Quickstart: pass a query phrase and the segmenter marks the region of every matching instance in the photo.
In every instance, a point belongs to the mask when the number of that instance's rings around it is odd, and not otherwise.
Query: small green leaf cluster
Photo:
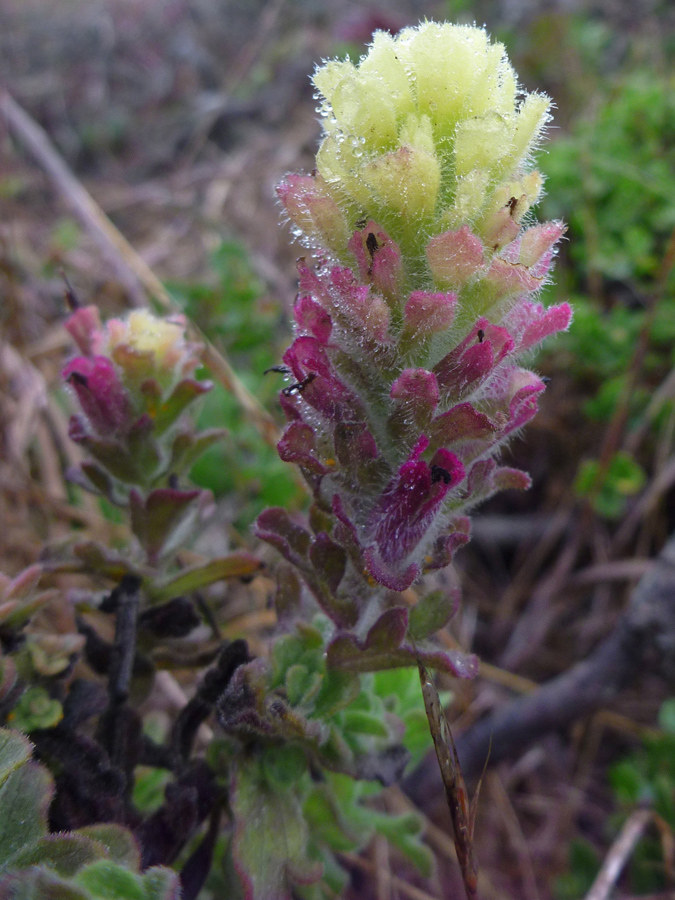
[[[625,512],[628,499],[639,492],[646,484],[646,475],[644,471],[629,453],[618,451],[611,459],[606,471],[602,471],[599,462],[595,460],[587,460],[581,463],[574,486],[575,494],[580,497],[588,497],[597,514],[609,520],[619,519]]]
[[[127,900],[178,900],[180,893],[178,875],[165,867],[154,867],[141,874],[139,850],[131,833],[120,826],[112,824],[91,826],[71,832],[49,834],[47,811],[54,793],[53,780],[44,767],[31,760],[32,746],[24,736],[10,729],[0,729],[0,897],[4,900],[21,900],[27,898],[59,897],[63,900],[110,900],[116,898]]]
[[[332,629],[326,617],[317,613],[310,623],[297,622],[295,630],[277,639],[272,650],[266,681],[255,743],[227,756],[231,803],[235,820],[235,835],[225,854],[235,865],[223,864],[223,872],[237,872],[244,885],[255,885],[255,898],[273,897],[280,883],[293,884],[295,893],[308,900],[319,900],[343,889],[347,879],[339,864],[339,853],[361,850],[376,833],[380,834],[423,874],[429,875],[433,866],[430,851],[421,841],[422,822],[417,814],[391,815],[380,805],[383,786],[397,780],[407,763],[417,764],[431,743],[416,670],[409,667],[358,676],[327,668],[325,648]],[[220,719],[226,731],[245,741],[246,731],[233,718],[224,719],[228,698],[226,693]],[[238,670],[252,694],[259,671],[253,665]],[[238,720],[250,728],[251,716]],[[295,740],[288,737],[289,723],[295,732]],[[280,740],[282,730],[286,730],[286,741]]]
[[[547,214],[562,217],[568,222],[573,239],[569,250],[576,288],[593,271],[610,280],[627,282],[643,289],[656,278],[668,238],[675,224],[675,185],[671,176],[675,165],[675,82],[672,74],[641,68],[605,87],[605,95],[576,122],[570,134],[553,141],[542,165],[547,177],[547,198],[544,203]]]

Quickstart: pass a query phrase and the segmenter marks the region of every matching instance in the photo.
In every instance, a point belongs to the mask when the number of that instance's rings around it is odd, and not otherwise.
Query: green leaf
[[[180,900],[181,895],[180,880],[178,874],[170,869],[165,867],[153,867],[146,871],[143,878],[143,884],[146,900]]]
[[[317,672],[310,672],[305,665],[298,664],[290,667],[287,671],[285,680],[286,692],[288,701],[291,706],[296,706],[302,703],[307,704],[319,691],[321,687],[323,679],[322,675]]]
[[[82,835],[100,843],[105,849],[110,860],[120,864],[136,872],[140,867],[140,852],[135,839],[129,830],[113,823],[103,823],[79,828],[76,834]]]
[[[422,641],[446,625],[457,607],[458,599],[456,592],[450,591],[438,590],[425,595],[410,611],[409,617],[408,634],[415,641]]]
[[[312,862],[307,856],[308,829],[295,790],[270,785],[256,762],[241,760],[231,786],[231,803],[235,821],[233,853],[237,870],[243,882],[246,900],[279,900],[286,897],[289,883],[297,880],[303,883],[310,883],[321,878],[322,868],[320,863]]]
[[[658,718],[660,727],[667,733],[671,735],[675,735],[675,698],[670,698],[661,705]]]
[[[51,698],[45,688],[38,686],[33,686],[24,691],[11,713],[9,718],[13,726],[29,734],[32,730],[53,727],[63,718],[63,710],[60,703],[56,700]]]
[[[143,900],[147,900],[142,881],[140,877],[111,861],[103,860],[94,863],[81,870],[74,880],[75,884],[82,887],[99,900]]]
[[[276,785],[283,789],[291,786],[298,781],[307,770],[307,758],[299,746],[290,745],[266,748],[262,760],[262,768],[266,777],[272,785]]]
[[[11,862],[12,856],[23,848],[37,842],[47,832],[46,815],[53,793],[53,782],[47,770],[30,760],[12,771],[0,788],[0,871],[4,870]]]
[[[13,771],[28,761],[32,755],[32,744],[23,734],[10,729],[0,728],[0,788]]]
[[[343,713],[344,730],[347,732],[352,732],[386,738],[391,734],[386,726],[379,718],[366,712],[348,709]]]
[[[315,718],[329,718],[356,698],[360,689],[358,677],[349,672],[344,672],[334,669],[328,669],[325,673],[321,687],[314,701],[314,706],[311,716]]]
[[[189,593],[227,578],[242,578],[249,577],[259,571],[263,563],[256,557],[249,553],[240,551],[185,570],[178,575],[160,585],[149,588],[149,592],[154,600],[158,601],[167,600]]]
[[[68,877],[73,875],[84,866],[105,857],[105,849],[103,845],[82,834],[74,833],[65,834],[52,834],[44,836],[36,842],[18,851],[10,860],[9,868],[19,870],[35,865],[43,865],[55,870],[61,876]]]

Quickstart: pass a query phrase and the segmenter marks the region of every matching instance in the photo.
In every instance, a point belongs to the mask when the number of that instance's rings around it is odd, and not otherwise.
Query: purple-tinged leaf
[[[184,539],[186,531],[192,527],[199,510],[198,501],[209,495],[199,490],[183,491],[172,488],[159,488],[152,491],[145,499],[133,488],[130,494],[131,527],[147,554],[151,564],[155,564],[163,553],[169,552],[176,544]]]
[[[179,417],[191,403],[211,390],[213,386],[211,382],[198,380],[193,378],[187,378],[178,382],[167,399],[160,402],[151,413],[151,418],[153,419],[156,433],[161,434],[174,424]]]
[[[372,546],[365,549],[363,556],[366,563],[368,572],[376,582],[395,592],[403,592],[411,586],[420,574],[420,566],[413,561],[406,567],[398,567],[394,571],[390,565],[384,563],[376,547]]]
[[[441,390],[452,395],[456,395],[470,390],[479,382],[485,379],[504,359],[514,348],[514,342],[508,330],[500,326],[492,325],[486,318],[480,318],[463,341],[440,361],[434,368]]]
[[[383,297],[373,291],[369,285],[357,282],[350,268],[336,267],[330,270],[330,286],[336,308],[367,338],[378,343],[385,343],[388,339],[388,330],[390,315],[389,307]]]
[[[345,550],[337,544],[325,533],[319,533],[312,543],[309,549],[309,559],[319,578],[324,581],[332,594],[336,594],[346,569],[347,558]]]
[[[142,483],[144,475],[137,462],[123,445],[117,440],[98,437],[88,433],[84,428],[80,417],[74,416],[70,418],[68,435],[73,441],[80,444],[114,477],[126,484],[137,484]]]
[[[496,465],[495,459],[490,458],[479,460],[469,470],[467,480],[467,493],[472,501],[482,498],[492,492],[492,480]]]
[[[378,457],[377,445],[373,436],[365,423],[350,423],[336,423],[333,437],[336,456],[342,467],[349,472],[361,472],[364,476],[368,465]]]
[[[330,470],[317,457],[316,439],[314,430],[308,425],[295,421],[287,426],[277,445],[277,450],[282,461],[295,463],[319,476],[327,474]]]
[[[277,194],[290,219],[296,227],[322,244],[336,250],[345,246],[349,236],[349,228],[343,212],[330,194],[328,187],[320,175],[308,175],[290,174],[277,187]]]
[[[25,847],[12,857],[9,868],[13,870],[23,870],[35,866],[42,866],[54,871],[63,877],[71,877],[81,868],[105,857],[105,849],[102,845],[78,832],[67,833],[46,835]]]
[[[500,467],[496,469],[493,478],[493,484],[495,489],[499,491],[512,489],[523,490],[527,490],[531,487],[532,481],[528,473],[521,470],[508,467]]]
[[[140,572],[130,559],[123,557],[99,543],[94,541],[82,541],[74,545],[73,552],[75,559],[64,562],[55,562],[44,565],[47,570],[54,573],[94,573],[115,581],[120,581],[125,575],[130,574],[140,576]]]
[[[308,554],[311,541],[311,536],[304,528],[292,521],[287,512],[280,508],[272,508],[264,511],[257,519],[254,530],[257,536],[273,546],[292,564],[305,571],[308,567]]]
[[[486,276],[486,281],[493,285],[499,299],[510,297],[520,294],[530,293],[537,290],[543,283],[543,277],[535,277],[527,266],[519,263],[513,263],[498,257],[493,259]]]
[[[393,607],[383,612],[369,630],[365,639],[364,648],[369,651],[379,651],[398,648],[406,634],[408,626],[408,610],[404,607]]]
[[[32,745],[26,736],[15,730],[0,727],[0,788],[13,771],[27,762],[32,756]]]
[[[180,473],[189,470],[197,459],[209,448],[226,437],[228,433],[225,429],[206,429],[193,434],[189,432],[181,432],[174,438],[171,450],[171,456],[168,471],[172,473]]]
[[[370,573],[376,580],[394,590],[403,590],[410,585],[420,569],[406,563],[406,558],[422,539],[434,520],[446,495],[464,476],[464,470],[460,460],[446,450],[431,466],[420,458],[429,445],[428,437],[421,436],[406,461],[384,490],[369,518],[369,531],[373,536],[373,544],[366,549],[365,556]],[[404,583],[405,587],[391,587]]]
[[[274,606],[279,621],[291,620],[300,611],[302,600],[302,587],[300,579],[292,566],[288,565],[282,565],[277,568],[276,587]]]
[[[497,430],[497,426],[489,417],[478,411],[470,402],[464,402],[456,405],[444,413],[433,419],[429,428],[429,435],[432,447],[445,446],[459,442],[476,440],[491,437]]]
[[[453,522],[455,530],[448,534],[444,534],[437,538],[430,553],[425,556],[423,572],[433,571],[444,568],[450,564],[457,550],[469,542],[471,526],[468,517],[460,517]]]
[[[413,339],[423,339],[445,330],[451,325],[454,318],[457,299],[457,294],[452,292],[445,293],[435,292],[415,291],[410,294],[404,310],[404,326],[403,337],[404,343]]]
[[[301,331],[306,332],[322,344],[328,344],[332,330],[332,319],[328,312],[318,303],[307,295],[299,297],[294,306],[293,311],[295,320]]]
[[[28,761],[15,766],[8,774],[0,787],[0,869],[9,864],[13,856],[25,847],[32,845],[47,833],[47,812],[54,793],[53,780],[45,768],[32,761]]]
[[[541,379],[533,373],[525,370],[513,370],[510,380],[508,389],[511,398],[509,403],[508,416],[508,423],[504,433],[507,434],[523,426],[533,418],[538,408],[538,395],[545,389],[545,385]]]
[[[391,397],[400,401],[425,404],[433,407],[437,404],[439,397],[438,387],[435,375],[426,369],[418,368],[410,368],[404,370],[392,385],[390,392]]]
[[[526,266],[533,277],[541,279],[545,278],[550,268],[553,256],[553,247],[565,232],[566,226],[560,221],[550,221],[536,225],[525,230],[520,237],[503,250],[502,257],[510,262],[517,263]]]
[[[73,477],[72,480],[91,491],[101,494],[112,502],[115,502],[116,497],[113,482],[109,474],[99,465],[89,460],[84,460],[80,465],[81,473],[86,477],[81,480],[77,480],[79,472],[76,468],[72,470]]]
[[[352,418],[349,411],[354,407],[356,401],[350,391],[335,374],[324,348],[314,337],[302,336],[295,340],[283,357],[284,363],[290,367],[298,386],[294,393],[332,421],[339,421]],[[290,391],[290,387],[284,390]]]
[[[24,598],[36,587],[45,571],[44,566],[39,563],[35,563],[22,570],[17,576],[0,587],[0,599],[5,600],[11,600],[17,598]]]
[[[538,304],[535,306],[539,308],[530,316],[531,323],[525,330],[519,343],[518,351],[526,350],[536,345],[552,334],[567,330],[571,321],[572,315],[571,307],[566,302],[558,306],[545,310]]]
[[[102,844],[107,852],[108,858],[130,870],[137,872],[140,867],[140,853],[137,842],[129,830],[119,825],[112,823],[104,823],[88,826],[78,829],[78,833]]]
[[[344,672],[363,673],[416,665],[419,660],[429,667],[463,678],[476,677],[478,666],[476,658],[471,655],[467,656],[460,651],[439,651],[420,648],[404,643],[396,647],[368,647],[352,634],[339,633],[328,646],[326,659],[329,668]]]
[[[460,229],[443,233],[431,239],[427,247],[427,256],[434,280],[440,284],[456,289],[460,288],[470,279],[481,270],[484,264],[484,250],[481,240],[471,232],[469,226],[463,225]]]
[[[494,212],[485,224],[483,236],[487,247],[491,248],[494,252],[498,252],[517,238],[520,231],[519,217],[514,217],[515,210],[509,203]]]

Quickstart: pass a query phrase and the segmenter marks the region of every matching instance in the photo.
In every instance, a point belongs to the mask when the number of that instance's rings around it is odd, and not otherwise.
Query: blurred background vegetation
[[[675,526],[675,7],[666,0],[475,0],[397,0],[377,5],[343,0],[5,0],[0,5],[0,82],[46,130],[58,150],[104,211],[166,285],[176,303],[226,355],[245,384],[278,422],[281,375],[266,371],[279,363],[290,334],[288,313],[295,293],[294,259],[303,252],[279,221],[273,186],[287,170],[310,169],[320,130],[308,75],[328,55],[359,56],[375,27],[395,30],[425,18],[482,23],[505,44],[524,87],[549,92],[556,106],[554,123],[539,159],[548,191],[537,215],[564,219],[569,228],[545,302],[569,298],[575,307],[574,325],[535,361],[551,381],[538,418],[510,448],[512,461],[535,475],[532,492],[497,498],[477,515],[474,542],[458,559],[464,598],[455,637],[505,674],[457,689],[452,713],[463,727],[522,688],[509,672],[538,682],[566,670],[608,633],[624,606],[632,585]],[[63,272],[79,296],[108,315],[122,312],[130,300],[114,269],[47,179],[6,131],[0,130],[0,517],[0,569],[12,574],[33,560],[46,543],[68,540],[73,507],[81,508],[80,528],[95,527],[114,538],[115,510],[94,506],[62,477],[75,452],[65,437],[66,401],[57,384],[68,345],[64,329]],[[495,775],[506,791],[487,785],[478,827],[478,855],[499,897],[583,897],[622,822],[640,803],[654,806],[664,826],[642,842],[621,885],[623,896],[667,889],[672,870],[662,851],[675,820],[674,713],[665,685],[647,676],[607,712],[543,743]],[[201,423],[228,429],[228,439],[201,458],[192,475],[217,498],[217,517],[199,541],[204,548],[250,543],[250,524],[266,505],[302,509],[306,496],[232,396],[217,386],[202,406]]]

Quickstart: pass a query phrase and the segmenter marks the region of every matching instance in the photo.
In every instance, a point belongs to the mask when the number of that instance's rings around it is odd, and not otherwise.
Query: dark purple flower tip
[[[485,380],[508,355],[514,351],[515,343],[510,333],[506,328],[494,325],[484,318],[480,318],[466,337],[433,368],[442,391],[451,395],[465,394],[480,382]]]
[[[120,381],[113,363],[107,357],[95,356],[93,357],[77,357],[69,362],[63,371],[62,376],[75,392],[81,407],[94,431],[101,436],[107,436],[126,433],[133,423],[133,410],[129,396]]]
[[[465,476],[465,471],[464,466],[459,457],[450,451],[444,448],[439,448],[433,456],[430,465],[432,482],[442,481],[450,490],[461,482]]]
[[[330,338],[332,330],[332,320],[330,315],[324,310],[322,306],[310,297],[305,295],[299,297],[294,306],[294,317],[300,329],[312,336],[323,345],[327,344]]]
[[[453,292],[435,292],[415,291],[410,294],[404,310],[404,337],[409,338],[416,337],[422,339],[446,329],[450,326],[454,318],[457,299],[457,294]]]
[[[371,575],[378,581],[395,590],[401,590],[410,585],[419,572],[419,564],[407,561],[408,554],[422,541],[440,509],[445,496],[464,476],[464,469],[460,460],[447,450],[439,450],[430,465],[420,458],[430,443],[424,434],[419,439],[406,461],[386,487],[369,518],[368,531],[375,538],[364,554]]]
[[[64,326],[70,334],[83,354],[90,356],[98,351],[103,340],[102,326],[98,309],[94,304],[78,308],[65,322]]]
[[[392,299],[398,295],[401,272],[401,254],[398,246],[379,225],[370,220],[363,229],[357,230],[350,239],[348,246],[355,258],[358,268],[360,277],[363,282],[370,283],[387,298]]]

